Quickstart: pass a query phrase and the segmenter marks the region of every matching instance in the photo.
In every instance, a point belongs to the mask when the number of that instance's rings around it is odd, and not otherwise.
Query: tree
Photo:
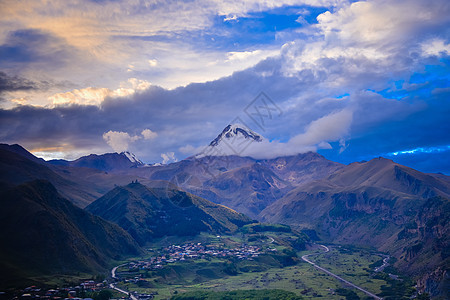
[[[108,300],[112,298],[113,294],[110,290],[101,290],[100,292],[96,293],[93,294],[93,299],[96,300]]]

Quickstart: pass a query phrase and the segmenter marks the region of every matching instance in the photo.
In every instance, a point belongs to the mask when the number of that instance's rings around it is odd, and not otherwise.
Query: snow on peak
[[[252,145],[253,143],[258,144],[263,141],[263,137],[250,129],[246,126],[241,124],[231,124],[226,126],[222,132],[206,147],[199,153],[194,156],[196,158],[200,158],[208,156],[226,156],[233,155],[242,156],[247,155],[248,150],[257,145]]]
[[[220,142],[224,139],[231,139],[240,138],[249,139],[257,142],[261,142],[263,139],[260,135],[254,132],[247,127],[241,124],[235,123],[237,124],[231,124],[225,127],[225,129],[211,142],[209,146],[218,146]]]
[[[130,162],[135,163],[139,165],[144,165],[144,163],[135,156],[137,155],[134,155],[134,154],[127,151],[123,152],[121,154],[126,156],[130,161]]]

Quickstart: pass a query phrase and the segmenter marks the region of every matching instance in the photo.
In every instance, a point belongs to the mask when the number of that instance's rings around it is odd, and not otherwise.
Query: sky
[[[50,0],[0,0],[0,142],[21,145],[36,155],[48,159],[73,159],[92,153],[131,151],[145,163],[170,163],[198,153],[230,123],[239,123],[264,137],[264,142],[235,150],[241,155],[265,158],[315,151],[334,161],[349,163],[382,156],[425,172],[450,173],[450,2],[446,0],[379,0],[371,1],[301,0],[226,1],[212,0],[165,1],[155,0]]]

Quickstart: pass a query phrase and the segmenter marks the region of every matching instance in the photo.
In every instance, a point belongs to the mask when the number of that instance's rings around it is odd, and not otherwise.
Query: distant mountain
[[[132,183],[126,186],[117,187],[85,208],[94,214],[117,224],[127,230],[142,246],[156,238],[168,235],[179,236],[189,236],[204,232],[220,233],[231,232],[250,222],[249,218],[228,208],[211,202],[183,191],[168,182],[166,186],[149,188],[139,183]]]
[[[226,126],[222,132],[210,143],[208,147],[193,157],[198,158],[208,156],[235,155],[239,155],[246,146],[253,142],[262,142],[264,137],[254,132],[245,126],[241,124],[231,124]]]
[[[215,147],[225,140],[229,140],[237,138],[241,138],[248,139],[258,142],[260,142],[263,140],[262,137],[245,126],[240,124],[231,124],[227,126],[226,126],[222,132],[211,142],[209,146]]]
[[[58,160],[51,160],[47,162],[54,165],[64,166],[90,168],[108,172],[111,171],[120,170],[139,167],[144,165],[144,163],[138,159],[135,155],[129,152],[124,152],[120,153],[108,153],[100,155],[93,154],[86,156],[84,156],[74,161]]]
[[[252,217],[257,216],[260,211],[284,195],[286,190],[290,190],[292,188],[289,182],[287,182],[279,177],[268,167],[259,163],[253,163],[242,167],[223,172],[214,177],[212,177],[204,182],[201,190],[193,190],[194,193],[207,197],[214,193],[214,201],[233,208],[240,212],[247,214]]]
[[[450,268],[450,258],[447,250],[450,246],[450,225],[448,217],[450,213],[450,182],[395,163],[383,158],[377,158],[368,162],[351,164],[339,170],[326,178],[300,185],[266,208],[260,213],[259,218],[267,222],[287,224],[316,230],[320,237],[326,241],[344,244],[369,245],[392,254],[398,259],[397,266],[412,275],[427,276],[435,271],[440,274],[434,278],[435,283],[428,281],[427,288],[436,287],[445,276],[445,270]]]
[[[53,185],[46,181],[37,180],[2,191],[0,195],[2,209],[0,211],[0,284],[3,288],[9,285],[24,284],[32,277],[55,274],[73,274],[80,272],[96,273],[104,271],[109,268],[112,260],[120,260],[126,256],[139,254],[141,250],[132,237],[121,228],[89,213],[77,207],[59,195]]]
[[[345,166],[331,161],[316,153],[309,152],[292,156],[263,160],[257,160],[250,157],[244,157],[233,155],[227,156],[191,158],[165,166],[146,168],[130,171],[142,177],[157,180],[167,180],[194,194],[216,203],[222,204],[254,218],[267,206],[279,199],[299,184],[308,182],[325,177]]]

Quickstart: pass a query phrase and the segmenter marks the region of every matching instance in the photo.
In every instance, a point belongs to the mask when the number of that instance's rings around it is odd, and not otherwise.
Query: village
[[[249,245],[244,243],[237,247],[233,248],[227,248],[197,243],[188,243],[181,245],[172,245],[155,251],[149,248],[149,252],[155,252],[159,254],[144,260],[133,261],[126,264],[122,265],[120,271],[118,269],[117,276],[112,280],[132,283],[136,283],[144,279],[140,276],[130,276],[140,270],[154,270],[161,269],[167,264],[189,260],[210,259],[214,258],[248,260],[253,260],[263,254],[277,252],[276,248],[268,248],[264,249],[260,246]],[[61,288],[46,289],[35,286],[31,286],[23,290],[12,299],[93,299],[88,296],[96,295],[101,291],[110,287],[108,281],[83,280],[79,285]],[[149,294],[133,294],[135,299],[152,299],[155,293]],[[122,298],[130,298],[130,294]]]
[[[126,266],[130,271],[138,269],[142,270],[161,269],[165,264],[172,263],[179,261],[202,259],[219,258],[236,258],[242,260],[253,260],[262,254],[269,252],[276,252],[276,248],[268,248],[264,250],[261,247],[252,245],[242,244],[238,247],[232,248],[220,248],[212,246],[207,246],[201,243],[188,243],[181,245],[172,245],[162,249],[158,255],[145,260],[136,261],[128,263]]]
[[[80,284],[72,286],[48,288],[37,286],[35,285],[27,287],[21,290],[14,291],[13,294],[8,294],[4,292],[0,292],[0,299],[48,299],[59,300],[66,299],[79,300],[83,299],[88,300],[94,300],[91,298],[98,298],[100,292],[108,288],[107,280],[99,281],[87,279],[81,282]]]

